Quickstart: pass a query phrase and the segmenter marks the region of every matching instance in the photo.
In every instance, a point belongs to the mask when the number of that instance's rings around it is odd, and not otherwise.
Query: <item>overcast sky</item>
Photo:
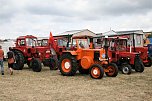
[[[29,34],[46,37],[50,35],[49,34],[50,30],[53,34],[53,35],[61,33],[67,31],[71,30],[88,29],[96,33],[98,33],[105,32],[110,30],[110,28],[117,31],[128,30],[135,30],[152,31],[152,0],[0,0],[0,38],[15,38],[21,35],[25,35]]]

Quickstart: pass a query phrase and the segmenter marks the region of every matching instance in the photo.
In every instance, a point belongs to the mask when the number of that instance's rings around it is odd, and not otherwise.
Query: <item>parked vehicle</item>
[[[109,48],[108,53],[109,57],[109,61],[117,64],[119,68],[119,70],[121,70],[123,74],[131,74],[133,68],[136,72],[143,72],[144,70],[144,66],[141,58],[140,57],[140,53],[136,52],[132,52],[131,48],[132,49],[130,45],[130,50],[129,52],[127,46],[127,38],[114,37],[110,37],[109,39],[108,37],[110,47]]]
[[[48,47],[42,46],[38,46],[37,43],[37,37],[30,35],[26,35],[28,36],[21,36],[17,38],[16,42],[16,46],[14,47],[13,47],[12,51],[14,52],[16,61],[15,66],[13,68],[17,70],[19,70],[23,69],[25,63],[26,64],[31,68],[32,68],[32,70],[36,72],[40,72],[42,68],[41,62],[42,64],[42,61],[46,65],[50,67],[50,69],[57,69],[56,63],[54,59],[52,57],[52,53],[51,55],[50,48]]]
[[[74,47],[67,50],[63,51],[61,57],[59,61],[58,67],[62,75],[67,76],[72,76],[76,74],[76,73],[78,69],[80,73],[85,74],[89,73],[91,77],[95,79],[99,79],[103,77],[104,76],[104,72],[107,76],[112,77],[116,77],[118,73],[118,68],[116,64],[114,63],[109,63],[108,60],[107,52],[108,46],[105,45],[105,48],[99,49],[90,49],[89,44],[87,39],[79,38],[74,38],[73,36],[71,44],[72,43],[71,47]],[[91,40],[91,44],[93,41],[94,40]]]
[[[0,46],[1,44],[3,51],[4,49],[4,60],[7,60],[7,52],[9,51],[9,47],[11,47],[15,46],[15,41],[13,40],[5,40],[1,42],[0,41]]]

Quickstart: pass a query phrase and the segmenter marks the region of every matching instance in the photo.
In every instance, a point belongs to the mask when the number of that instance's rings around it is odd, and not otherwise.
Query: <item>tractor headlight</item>
[[[50,50],[47,50],[46,53],[50,53]]]
[[[130,60],[130,57],[126,58],[129,60]]]
[[[105,58],[105,54],[102,54],[102,58]]]

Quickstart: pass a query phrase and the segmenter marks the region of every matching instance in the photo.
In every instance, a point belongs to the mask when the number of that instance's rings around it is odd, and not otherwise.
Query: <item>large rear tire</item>
[[[135,59],[135,71],[138,72],[142,73],[144,71],[144,67],[143,63],[140,58],[139,59]]]
[[[62,75],[67,76],[71,76],[75,75],[78,67],[77,62],[74,56],[73,56],[69,54],[63,54],[60,59],[59,62],[59,63],[58,67]]]
[[[49,64],[50,70],[57,70],[58,69],[57,65],[58,61],[57,58],[50,58],[50,66]]]
[[[34,59],[31,60],[30,66],[34,72],[40,72],[42,68],[42,67],[41,63],[39,59],[34,58]]]
[[[105,74],[109,77],[116,77],[118,74],[118,68],[116,64],[114,63],[109,63],[107,68],[109,71],[110,72],[105,72]]]
[[[13,68],[15,70],[22,70],[24,66],[24,62],[25,60],[23,55],[20,51],[14,50],[13,50],[15,57],[15,62]]]
[[[129,74],[127,75],[131,74],[132,70],[132,68],[129,64],[125,63],[121,65],[121,70],[123,74]]]
[[[94,79],[101,79],[104,75],[104,70],[101,65],[97,64],[93,64],[90,68],[90,76]]]

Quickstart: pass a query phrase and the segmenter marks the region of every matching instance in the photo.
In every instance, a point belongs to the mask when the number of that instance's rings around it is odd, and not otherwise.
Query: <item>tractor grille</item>
[[[62,48],[59,48],[59,52],[62,52]]]
[[[94,60],[97,61],[99,60],[100,55],[99,51],[95,51],[94,54]]]
[[[139,54],[136,54],[134,61],[134,66],[139,65],[139,64],[141,61]]]
[[[139,54],[136,54],[134,62],[136,63],[134,64],[139,64],[137,63],[141,61]]]
[[[114,52],[113,54],[112,52],[112,58],[115,58],[116,57]]]

